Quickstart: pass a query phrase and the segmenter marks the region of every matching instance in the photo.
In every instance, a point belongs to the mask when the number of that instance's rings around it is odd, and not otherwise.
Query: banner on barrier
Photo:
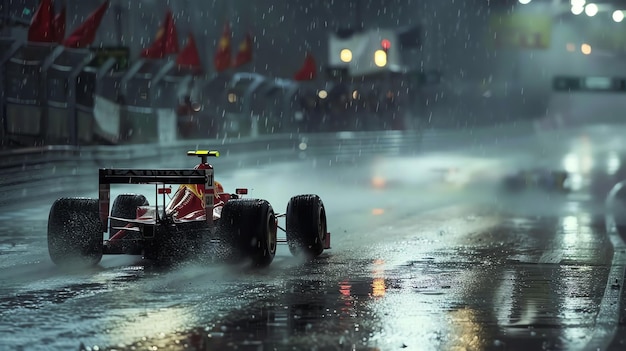
[[[94,101],[94,132],[100,137],[110,142],[115,143],[119,142],[120,120],[120,105],[100,96],[96,95]]]
[[[157,116],[158,130],[159,141],[161,144],[165,144],[174,142],[177,138],[177,116],[176,112],[172,109],[157,109],[156,112]]]

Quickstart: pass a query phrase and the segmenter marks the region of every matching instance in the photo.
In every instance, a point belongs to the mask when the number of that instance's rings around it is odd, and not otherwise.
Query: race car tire
[[[111,217],[115,217],[135,220],[138,206],[148,206],[149,203],[145,196],[140,194],[119,194],[114,201],[111,210]],[[113,236],[118,230],[112,228],[117,227],[123,227],[127,225],[127,223],[119,220],[111,219],[110,221],[109,234],[109,238]]]
[[[276,252],[277,236],[277,226],[276,217],[272,207],[268,201],[257,199],[235,199],[227,201],[223,208],[221,217],[218,223],[218,230],[223,241],[227,243],[233,251],[235,258],[247,258],[251,259],[254,266],[261,267],[267,266],[273,261]]]
[[[327,231],[327,225],[325,208],[321,199],[318,195],[310,194],[305,195],[299,195],[292,197],[288,203],[286,213],[286,238],[289,249],[292,255],[297,256],[304,256],[309,258],[318,256],[323,252],[325,239]]]
[[[54,202],[49,213],[47,239],[48,237],[48,249],[51,260],[56,264],[62,266],[91,266],[99,263],[103,254],[103,233],[99,213],[99,204],[97,199],[77,198],[60,198]]]

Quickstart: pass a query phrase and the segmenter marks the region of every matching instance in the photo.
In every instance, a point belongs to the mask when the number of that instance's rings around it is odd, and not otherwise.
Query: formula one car
[[[207,162],[207,157],[219,157],[218,151],[188,151],[188,155],[201,157],[201,163],[191,169],[99,169],[99,199],[79,198],[61,198],[55,201],[50,210],[48,225],[48,248],[51,259],[56,265],[97,265],[104,254],[133,254],[162,263],[170,264],[206,254],[208,245],[222,245],[229,249],[236,260],[248,259],[256,266],[268,266],[274,259],[277,243],[286,243],[294,256],[316,257],[330,247],[330,235],[327,231],[325,206],[319,196],[312,194],[294,196],[289,200],[285,214],[275,213],[269,202],[262,199],[242,198],[248,193],[246,188],[236,189],[235,193],[224,192],[221,183],[214,181],[213,166]],[[150,184],[155,185],[157,204],[150,206],[145,196],[137,194],[122,194],[116,197],[110,210],[110,189],[112,184]],[[286,233],[285,238],[277,238],[278,228]],[[278,225],[278,218],[285,218],[285,228]],[[180,185],[171,197],[171,184]],[[104,234],[108,230],[109,238],[104,241]]]
[[[519,191],[535,189],[550,192],[565,192],[569,190],[568,180],[569,176],[568,172],[559,170],[551,170],[539,168],[521,170],[515,173],[506,175],[504,178],[502,183],[504,190],[515,192]]]

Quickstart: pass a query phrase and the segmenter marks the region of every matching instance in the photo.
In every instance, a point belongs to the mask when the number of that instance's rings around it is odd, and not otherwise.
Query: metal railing
[[[392,131],[378,132],[350,132],[303,134],[280,134],[261,136],[254,138],[203,139],[179,141],[167,144],[139,144],[116,146],[52,146],[0,151],[0,203],[24,203],[41,193],[64,195],[68,190],[85,192],[95,189],[90,187],[84,189],[76,188],[90,182],[78,182],[82,177],[93,177],[95,183],[98,168],[106,167],[143,168],[172,168],[189,166],[189,160],[185,155],[187,150],[202,149],[218,149],[222,155],[218,162],[220,169],[227,170],[265,165],[276,162],[296,160],[322,160],[326,162],[357,162],[375,155],[388,156],[414,156],[424,152],[456,149],[465,151],[491,147],[514,147],[516,143],[534,132],[530,123],[467,130],[428,130],[421,132]]]

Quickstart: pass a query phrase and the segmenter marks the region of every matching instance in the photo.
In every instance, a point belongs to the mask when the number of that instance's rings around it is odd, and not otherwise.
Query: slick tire
[[[273,261],[276,252],[277,238],[277,226],[276,217],[272,207],[268,201],[256,199],[234,199],[227,202],[223,207],[218,229],[221,237],[233,251],[235,259],[239,258],[243,259],[246,258],[251,259],[254,266],[261,267],[267,266]]]
[[[318,195],[310,194],[305,195],[299,195],[292,197],[288,203],[286,213],[286,237],[288,246],[292,255],[297,256],[303,256],[309,258],[317,257],[323,252],[325,239],[327,231],[327,225],[325,208],[321,199]]]
[[[99,263],[103,254],[103,232],[99,216],[99,204],[97,199],[75,198],[62,198],[55,201],[52,206],[49,215],[47,236],[48,240],[48,249],[51,260],[56,264],[62,266],[91,266]]]
[[[129,219],[136,219],[137,207],[149,205],[148,201],[144,195],[132,194],[119,194],[114,201],[111,210],[111,216],[114,217]],[[122,221],[110,219],[109,236],[110,239],[118,230],[112,228],[117,227],[123,227],[127,225],[127,223]]]

